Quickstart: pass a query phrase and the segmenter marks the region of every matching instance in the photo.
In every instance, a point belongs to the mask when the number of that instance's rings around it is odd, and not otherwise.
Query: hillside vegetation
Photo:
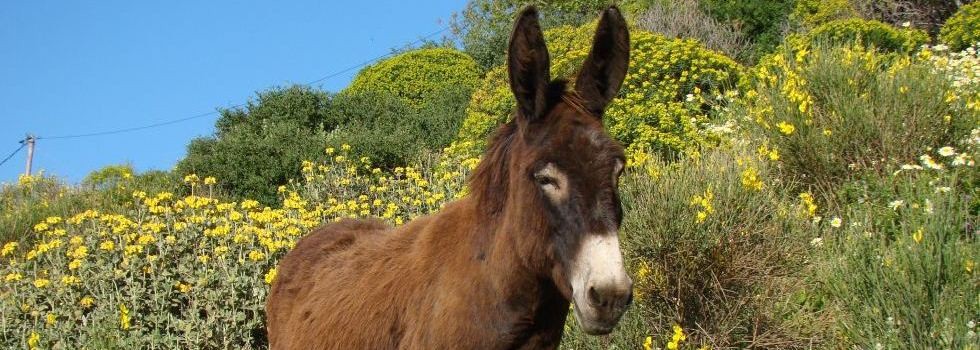
[[[953,11],[929,1],[908,2],[922,11],[916,17],[859,1],[691,1],[684,6],[655,2],[626,3],[632,27],[631,66],[623,88],[604,117],[608,132],[627,147],[628,168],[621,185],[624,214],[621,240],[627,267],[635,282],[635,301],[615,331],[606,337],[587,336],[570,318],[561,347],[568,349],[726,349],[730,348],[869,349],[977,349],[980,312],[979,242],[980,176],[975,163],[980,153],[980,63],[975,26],[980,21],[975,5],[965,5],[943,26],[904,22]],[[398,226],[467,194],[465,179],[476,166],[489,134],[509,118],[514,105],[496,41],[518,3],[472,1],[460,19],[464,50],[438,46],[406,51],[363,70],[348,89],[335,94],[300,86],[275,88],[262,92],[244,108],[223,111],[215,135],[192,141],[176,171],[135,174],[127,166],[111,166],[92,174],[81,186],[66,186],[50,176],[25,177],[0,189],[0,347],[13,349],[124,348],[265,349],[264,302],[278,262],[304,234],[316,226],[346,218],[376,217]],[[553,77],[572,77],[585,55],[594,26],[585,16],[604,4],[582,1],[544,7],[555,12],[545,34],[553,60]],[[651,32],[672,18],[712,18],[711,30]]]

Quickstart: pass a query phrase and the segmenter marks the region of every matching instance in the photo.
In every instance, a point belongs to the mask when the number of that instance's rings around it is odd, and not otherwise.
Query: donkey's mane
[[[507,182],[509,177],[509,163],[507,159],[513,144],[518,136],[517,118],[512,117],[509,121],[501,126],[494,134],[478,166],[470,176],[468,182],[471,194],[483,212],[491,217],[500,212],[508,196]],[[547,115],[559,102],[564,101],[577,109],[581,107],[579,102],[581,98],[567,88],[568,84],[567,80],[559,79],[551,82],[548,87],[547,100],[547,106],[543,115]]]

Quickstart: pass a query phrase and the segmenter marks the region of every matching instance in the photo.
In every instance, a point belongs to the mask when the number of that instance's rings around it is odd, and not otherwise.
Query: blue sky
[[[79,134],[143,125],[190,116],[245,102],[257,92],[272,87],[312,81],[382,54],[447,26],[450,15],[464,6],[465,0],[412,2],[406,1],[165,1],[10,1],[0,2],[0,160],[20,145],[16,142],[30,132],[40,137]],[[110,164],[131,163],[137,170],[170,169],[185,154],[185,147],[192,138],[212,134],[215,115],[166,126],[107,136],[38,141],[33,167],[76,183],[91,171]],[[0,167],[0,182],[10,182],[23,172],[26,152],[22,151]],[[329,92],[344,88],[357,70],[316,84]]]

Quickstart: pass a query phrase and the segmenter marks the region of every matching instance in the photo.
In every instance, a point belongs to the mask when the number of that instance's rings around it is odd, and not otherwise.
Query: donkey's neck
[[[547,228],[544,223],[528,219],[526,209],[504,204],[496,215],[486,216],[481,220],[484,225],[474,230],[473,245],[482,255],[476,261],[486,278],[486,282],[497,300],[491,322],[502,333],[513,337],[512,348],[523,348],[527,345],[535,344],[529,348],[550,348],[558,345],[569,308],[569,303],[552,281],[550,268],[542,257],[549,255],[546,244]]]

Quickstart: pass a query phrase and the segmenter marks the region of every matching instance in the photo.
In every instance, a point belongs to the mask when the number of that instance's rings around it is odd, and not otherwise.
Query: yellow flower
[[[265,274],[264,279],[266,284],[270,284],[270,286],[275,279],[277,275],[277,270],[274,266]]]
[[[81,306],[86,309],[91,308],[94,304],[94,298],[90,296],[84,296],[79,302],[80,306]]]
[[[214,177],[209,176],[204,178],[204,184],[207,185],[212,185],[216,184],[216,178]]]
[[[18,244],[17,242],[7,242],[0,250],[0,256],[4,256],[8,255],[14,251],[17,248]]]
[[[35,279],[33,283],[34,286],[39,289],[44,288],[50,284],[50,280],[41,278],[42,279]]]
[[[763,187],[763,183],[758,174],[756,169],[752,167],[747,167],[741,174],[741,182],[745,187],[756,191],[760,191]]]
[[[791,124],[784,121],[782,121],[777,124],[779,131],[785,135],[791,135],[795,130],[795,126]]]
[[[178,282],[176,285],[177,289],[182,293],[186,294],[187,293],[191,290],[191,286],[190,284],[186,284],[182,282]]]
[[[265,258],[265,254],[261,252],[255,250],[251,250],[248,254],[249,259],[253,261],[259,261]]]
[[[643,344],[643,349],[646,350],[652,350],[653,348],[652,343],[653,345],[653,341],[651,336],[647,336],[644,341]]]
[[[74,270],[79,268],[82,264],[82,260],[78,259],[73,259],[70,263],[69,261],[68,267],[70,270]]]
[[[921,226],[913,233],[912,237],[916,244],[920,244],[923,239],[924,234],[924,230]]]
[[[29,349],[35,349],[38,347],[40,340],[40,336],[37,332],[32,331],[28,338],[27,342],[29,347]]]
[[[975,267],[975,262],[971,259],[969,259],[964,262],[964,269],[968,272],[972,272]]]
[[[106,251],[111,251],[114,249],[115,245],[113,241],[106,240],[106,241],[101,242],[99,246],[99,249]]]
[[[19,273],[9,273],[4,277],[5,282],[11,282],[18,281],[22,279],[22,275]]]
[[[128,330],[131,326],[129,312],[128,308],[124,304],[119,305],[120,314],[119,312],[120,328],[123,330]]]
[[[65,286],[77,285],[81,283],[81,279],[75,276],[63,276],[61,280],[62,284],[67,285]]]
[[[189,174],[184,177],[183,181],[186,183],[193,185],[199,182],[199,177],[195,174]]]
[[[48,313],[46,316],[46,318],[45,323],[48,325],[53,325],[57,323],[57,315],[56,315],[52,313]]]

